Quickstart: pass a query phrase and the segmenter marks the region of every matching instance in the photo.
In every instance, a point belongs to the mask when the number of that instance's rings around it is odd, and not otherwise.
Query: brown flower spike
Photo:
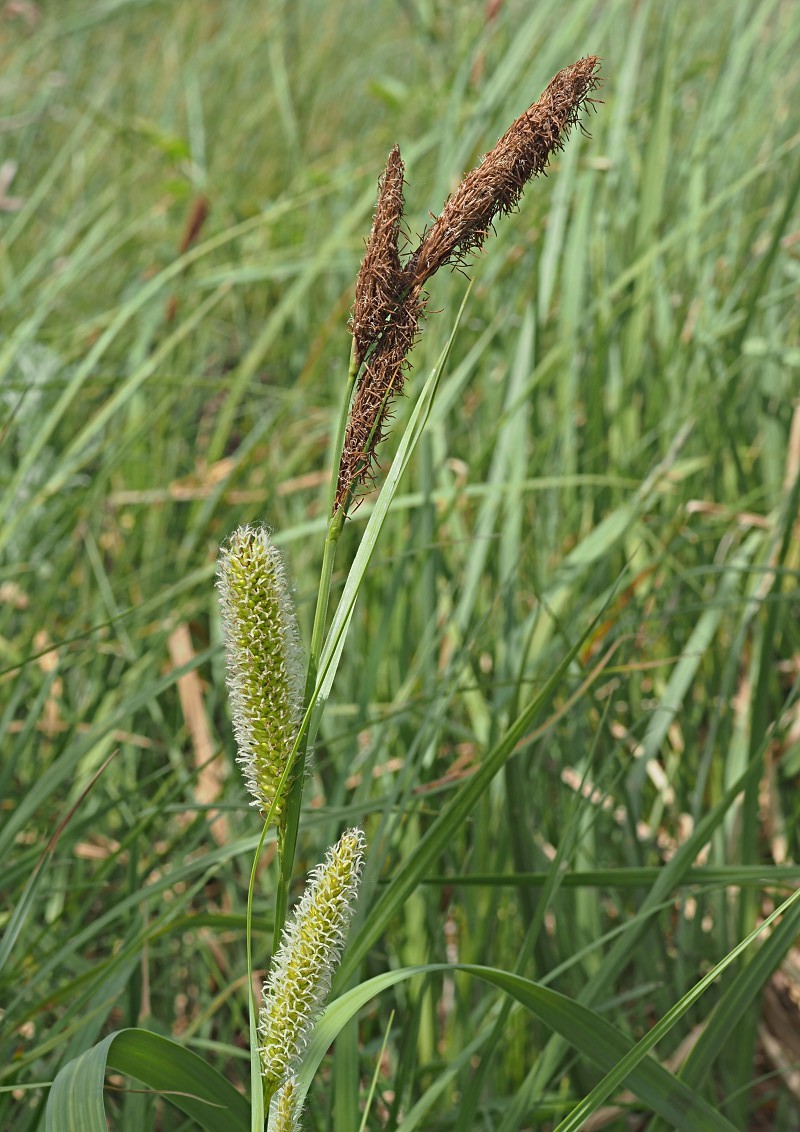
[[[516,120],[478,166],[467,175],[426,232],[403,267],[397,246],[403,211],[403,166],[397,145],[393,148],[380,187],[372,229],[357,280],[352,322],[357,362],[363,367],[350,410],[339,469],[334,511],[347,508],[355,492],[372,476],[376,448],[383,436],[394,396],[402,392],[403,372],[425,308],[424,285],[443,265],[463,266],[472,252],[480,250],[498,215],[514,211],[529,179],[545,171],[550,155],[562,149],[584,106],[595,102],[590,95],[600,85],[598,56],[588,56],[559,72],[534,104]]]
[[[516,208],[528,180],[544,171],[551,155],[562,149],[572,127],[578,123],[581,110],[601,81],[595,72],[599,64],[598,57],[589,56],[557,73],[539,99],[516,120],[478,166],[467,175],[447,202],[441,214],[425,234],[406,269],[415,286],[421,286],[441,267],[449,263],[461,264],[469,253],[481,247],[498,214],[508,214]]]
[[[400,156],[399,146],[395,145],[390,153],[386,170],[379,184],[377,204],[370,235],[356,282],[351,328],[355,340],[358,363],[363,361],[370,346],[378,340],[395,310],[401,289],[402,266],[398,246],[398,241],[404,204],[403,195],[404,166]]]

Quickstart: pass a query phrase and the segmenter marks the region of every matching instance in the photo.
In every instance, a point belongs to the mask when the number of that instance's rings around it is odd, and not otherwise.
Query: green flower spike
[[[292,1074],[280,1087],[271,1100],[267,1128],[267,1132],[299,1132],[301,1106],[296,1104],[297,1078]]]
[[[359,885],[366,842],[363,832],[357,828],[345,832],[338,843],[328,850],[325,861],[312,872],[305,892],[285,926],[281,943],[273,957],[259,1017],[262,1068],[268,1097],[298,1068],[303,1051],[329,991],[332,977],[341,956]]]
[[[220,554],[217,579],[228,670],[228,684],[238,756],[250,794],[264,816],[268,814],[297,737],[302,717],[303,678],[300,640],[282,560],[265,529],[238,528]],[[278,818],[283,800],[279,798],[273,816]]]

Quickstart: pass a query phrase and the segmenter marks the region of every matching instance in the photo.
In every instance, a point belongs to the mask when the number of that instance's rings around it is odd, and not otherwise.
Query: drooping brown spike
[[[351,327],[355,340],[357,357],[359,364],[364,360],[368,350],[381,336],[397,304],[402,284],[402,267],[399,254],[398,241],[404,206],[403,193],[404,166],[396,144],[390,152],[385,172],[380,180],[375,214],[364,257],[357,277]]]
[[[478,166],[467,175],[447,202],[440,215],[426,232],[408,264],[405,274],[406,285],[417,290],[441,267],[448,264],[462,265],[469,254],[482,246],[497,216],[515,210],[528,180],[544,171],[551,155],[563,147],[571,128],[579,122],[582,107],[595,101],[589,96],[602,83],[597,73],[599,57],[588,56],[561,71],[553,78],[537,101],[515,121]]]

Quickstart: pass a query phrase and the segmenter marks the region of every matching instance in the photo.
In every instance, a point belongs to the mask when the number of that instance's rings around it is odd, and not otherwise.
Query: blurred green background
[[[603,102],[497,232],[469,273],[475,281],[430,422],[366,578],[309,774],[300,863],[313,867],[345,823],[363,822],[371,850],[356,932],[366,931],[379,893],[570,649],[595,624],[547,709],[425,875],[369,951],[362,974],[423,961],[474,961],[550,981],[637,1039],[770,911],[798,876],[800,467],[800,7],[795,0],[629,0],[258,2],[14,1],[0,6],[0,729],[0,846],[4,869],[0,979],[1,1127],[43,1128],[43,1088],[66,1061],[116,1027],[140,1024],[183,1039],[242,1086],[248,1081],[243,906],[258,827],[235,765],[213,584],[217,547],[240,522],[266,522],[285,551],[307,640],[321,554],[327,450],[345,382],[352,289],[388,149],[399,142],[406,164],[406,220],[413,239],[460,179],[560,68],[588,53],[602,56]],[[305,1115],[307,1128],[353,1129],[378,1063],[367,1128],[552,1128],[602,1075],[490,989],[459,976],[407,983],[376,1000],[321,1074]],[[797,951],[754,977],[694,1087],[738,1128],[798,1129]],[[447,339],[467,285],[462,273],[442,274],[430,284],[429,316],[383,458],[388,463],[418,389]],[[190,1128],[165,1101],[128,1093],[108,1096],[115,1128]],[[725,980],[694,1005],[657,1051],[664,1062],[708,1024]],[[255,964],[267,965],[274,873],[265,867],[258,896]],[[347,525],[337,560],[337,594],[373,503],[368,497]],[[630,1098],[599,1127],[641,1128],[642,1112]],[[710,822],[702,857],[685,848],[704,821]],[[725,793],[751,767],[740,793]]]

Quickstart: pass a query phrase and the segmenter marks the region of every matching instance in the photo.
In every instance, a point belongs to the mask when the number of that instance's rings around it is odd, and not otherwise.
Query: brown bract
[[[597,56],[588,56],[559,72],[534,104],[516,120],[476,168],[466,176],[422,238],[404,267],[397,246],[403,214],[403,166],[397,145],[393,148],[381,182],[373,225],[357,280],[352,320],[356,357],[362,368],[350,410],[339,469],[334,510],[347,509],[356,491],[372,477],[376,447],[384,436],[393,398],[402,391],[404,372],[425,306],[424,285],[444,265],[462,266],[471,253],[481,248],[497,216],[515,210],[528,180],[544,171],[551,155],[562,148],[583,107],[594,102],[590,95],[600,84]]]

